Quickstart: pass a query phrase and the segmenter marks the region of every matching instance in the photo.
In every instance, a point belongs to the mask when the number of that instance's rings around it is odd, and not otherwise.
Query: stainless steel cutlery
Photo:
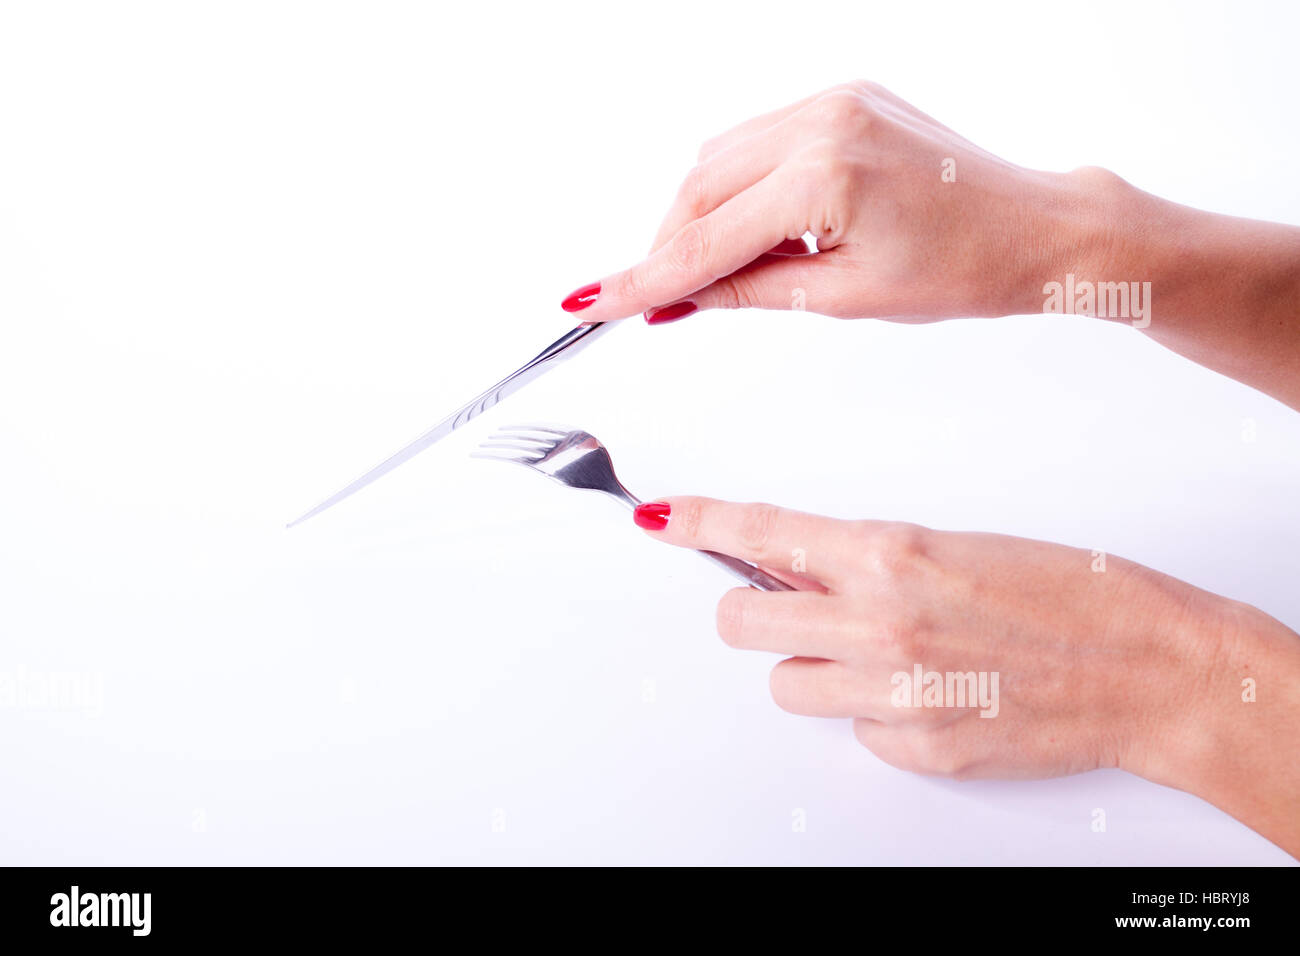
[[[391,471],[495,405],[507,396],[581,350],[619,323],[601,323],[578,326],[554,342],[527,363],[449,415],[422,435],[375,467],[288,524],[290,528],[322,512]]]
[[[547,425],[524,425],[507,427],[490,436],[471,457],[525,465],[569,487],[599,491],[634,509],[641,502],[617,479],[609,451],[592,435],[582,430],[570,430]],[[751,564],[734,557],[701,549],[697,552],[755,588],[766,591],[787,591],[795,589]]]
[[[550,426],[516,426],[499,432],[483,443],[473,456],[526,465],[570,487],[601,491],[633,509],[640,503],[617,479],[608,450],[593,436],[580,430],[557,429]],[[579,325],[546,348],[527,363],[455,411],[412,442],[290,523],[290,528],[322,512],[381,477],[494,406],[505,397],[584,348],[619,323]],[[703,549],[699,553],[755,588],[767,591],[795,590],[790,586],[743,560]]]

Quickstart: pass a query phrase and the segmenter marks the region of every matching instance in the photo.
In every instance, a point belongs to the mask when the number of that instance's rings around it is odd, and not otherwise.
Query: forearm
[[[1094,266],[1097,281],[1150,282],[1149,313],[1135,324],[1159,343],[1197,362],[1258,389],[1300,410],[1300,228],[1213,214],[1168,202],[1114,179],[1098,187],[1114,205],[1115,215],[1110,225],[1111,235],[1097,246],[1099,257]],[[1128,316],[1108,316],[1118,321],[1132,321]]]
[[[1145,766],[1135,769],[1146,778],[1196,794],[1247,825],[1295,856],[1300,857],[1300,635],[1254,608],[1227,601],[1225,614],[1202,616],[1202,633],[1190,637],[1191,644],[1205,652],[1202,681],[1175,691],[1184,697],[1185,705],[1151,741]]]

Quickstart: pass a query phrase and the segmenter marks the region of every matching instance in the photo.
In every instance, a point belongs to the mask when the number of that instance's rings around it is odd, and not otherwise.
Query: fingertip
[[[584,310],[596,303],[601,291],[601,282],[595,282],[580,287],[572,292],[561,301],[561,308],[565,311],[571,313]]]
[[[712,500],[695,496],[662,496],[638,506],[634,512],[634,522],[647,531],[655,532],[654,536],[675,544],[694,544],[699,534],[707,504]]]
[[[654,501],[637,505],[633,514],[634,523],[645,530],[658,532],[667,529],[671,512],[671,503],[663,501]]]

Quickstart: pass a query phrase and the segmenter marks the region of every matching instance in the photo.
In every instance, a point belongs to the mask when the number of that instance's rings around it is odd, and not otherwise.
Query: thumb
[[[679,301],[658,306],[645,314],[647,324],[656,325],[675,321],[702,310],[752,308],[798,311],[812,311],[829,315],[838,315],[838,297],[835,293],[833,279],[834,267],[829,252],[804,255],[765,254],[747,266],[719,279]]]

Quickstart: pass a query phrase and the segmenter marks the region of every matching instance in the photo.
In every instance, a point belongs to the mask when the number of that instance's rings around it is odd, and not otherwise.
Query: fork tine
[[[480,443],[479,450],[502,449],[517,452],[524,452],[532,455],[536,455],[540,456],[544,454],[544,450],[516,441],[503,441],[491,440]]]
[[[489,435],[487,440],[524,441],[550,447],[556,444],[557,440],[552,437],[541,438],[503,431],[499,431]]]
[[[570,433],[573,429],[568,428],[551,423],[519,423],[506,426],[501,426],[501,430],[515,430],[538,431],[543,432],[562,437]]]
[[[557,434],[529,434],[525,432],[511,432],[504,429],[500,429],[486,436],[495,440],[514,441],[535,441],[542,445],[549,447],[553,445],[558,445],[565,439]]]

